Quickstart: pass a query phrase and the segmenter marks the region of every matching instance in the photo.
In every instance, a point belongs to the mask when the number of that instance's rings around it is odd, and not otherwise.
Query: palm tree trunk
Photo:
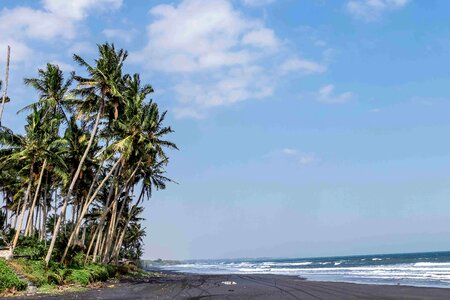
[[[32,229],[32,221],[34,209],[40,192],[40,188],[45,170],[47,165],[47,159],[45,159],[43,164],[42,167],[35,193],[28,217],[27,225],[25,231],[25,235],[28,236],[31,234]]]
[[[86,201],[85,205],[84,205],[73,231],[72,232],[61,260],[62,261],[64,260],[69,248],[70,247],[75,236],[78,235],[80,227],[84,217],[87,212],[89,207],[95,199],[98,193],[116,169],[119,164],[122,161],[123,157],[122,155],[116,162],[97,188],[94,193],[88,201]]]
[[[121,233],[118,240],[116,241],[114,249],[111,257],[117,261],[120,253],[120,249],[121,247],[126,233],[127,227],[134,213],[134,211],[138,206],[142,200],[144,193],[144,186],[143,186],[139,197],[136,203],[131,209],[128,216]]]
[[[86,264],[89,258],[90,252],[95,241],[95,238],[98,232],[98,226],[95,226],[95,231],[93,227],[91,230],[91,238],[90,243],[88,249],[86,253],[85,264]]]
[[[56,227],[57,215],[57,188],[55,188],[54,195],[54,214],[53,227]]]
[[[10,46],[8,46],[7,49],[7,57],[6,68],[5,83],[5,87],[0,110],[0,125],[1,127],[1,122],[4,109],[4,105],[6,101],[8,86],[9,74],[10,56]]]
[[[12,246],[12,253],[14,253],[14,250],[17,244],[18,239],[20,235],[22,225],[27,205],[28,198],[31,190],[33,179],[33,167],[34,161],[31,165],[30,169],[29,182],[27,189],[25,193],[23,207],[22,205],[22,210],[20,216],[18,226],[16,227],[16,231]]]
[[[80,242],[80,243],[84,248],[86,237],[86,233],[87,227],[85,226],[83,226],[82,236]]]
[[[100,252],[99,248],[101,245],[102,238],[103,234],[103,230],[104,229],[99,227],[98,235],[97,238],[93,254],[93,259],[91,260],[95,263],[97,260],[97,253]]]
[[[113,204],[112,213],[112,217],[108,227],[108,233],[105,237],[105,243],[103,255],[103,260],[104,264],[108,258],[109,249],[111,245],[113,237],[114,237],[113,232],[113,228],[115,227],[115,223],[118,222],[117,215],[117,209],[118,203],[116,200]]]
[[[103,212],[99,220],[99,225],[100,231],[98,235],[99,236],[97,239],[95,249],[94,248],[93,260],[95,263],[97,254],[98,252],[101,256],[102,243],[103,226],[109,211],[112,207],[115,202],[117,197],[119,197],[120,193],[121,192],[115,194],[114,197],[115,199],[111,202],[110,200],[112,196],[113,192],[113,187],[112,187],[108,196],[108,199]],[[111,204],[108,203],[112,202],[111,203]]]
[[[48,181],[49,175],[47,171],[46,176],[45,186],[44,193],[44,197],[42,203],[42,221],[41,226],[40,239],[38,240],[43,241],[44,239],[46,244],[46,230],[47,210],[47,194],[49,190],[48,189]]]
[[[12,228],[16,228],[18,218],[20,209],[21,202],[21,198],[19,198],[19,201],[17,206],[16,209],[14,220],[14,224]]]
[[[47,213],[47,209],[46,196],[45,194],[44,198],[42,210],[42,221],[41,228],[40,241],[46,240],[46,227]]]
[[[87,146],[85,151],[80,161],[77,169],[73,177],[67,193],[64,200],[62,208],[55,227],[53,233],[52,238],[45,260],[46,265],[48,266],[53,250],[59,230],[61,224],[62,218],[65,215],[67,206],[73,190],[78,178],[85,160],[93,143],[97,130],[99,124],[100,118],[103,113],[104,99],[102,98],[99,109],[90,139]]]

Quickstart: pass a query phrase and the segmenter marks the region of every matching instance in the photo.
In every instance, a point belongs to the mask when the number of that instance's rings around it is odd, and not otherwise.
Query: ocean
[[[162,265],[158,268],[170,271],[203,274],[269,274],[292,275],[315,281],[329,281],[374,284],[384,284],[450,288],[450,252],[430,252],[425,253],[390,254],[332,257],[305,258],[293,259],[234,259],[212,260],[192,260],[170,265]]]

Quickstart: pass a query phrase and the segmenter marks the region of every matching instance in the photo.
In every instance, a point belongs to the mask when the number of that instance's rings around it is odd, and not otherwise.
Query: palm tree
[[[65,214],[68,203],[80,174],[82,167],[92,145],[98,129],[100,119],[104,112],[105,102],[111,103],[118,109],[120,94],[120,86],[122,78],[122,69],[123,63],[127,56],[127,52],[123,50],[116,51],[113,45],[108,44],[98,45],[100,56],[95,62],[96,66],[92,66],[79,56],[74,53],[74,59],[80,66],[85,67],[90,77],[73,76],[79,82],[79,86],[75,91],[76,95],[84,96],[85,100],[80,104],[80,112],[86,117],[90,117],[91,112],[96,109],[96,117],[88,144],[85,151],[73,176],[71,183],[65,196],[59,217],[55,227],[45,261],[48,266],[60,227],[62,219]]]
[[[34,179],[34,172],[41,156],[45,148],[46,144],[43,133],[42,118],[42,111],[34,109],[31,115],[27,116],[27,125],[25,126],[26,136],[14,135],[9,129],[2,132],[3,137],[0,140],[3,144],[10,153],[10,154],[2,158],[2,163],[0,164],[0,168],[10,163],[19,162],[25,163],[24,169],[29,169],[28,183],[26,191],[24,195],[24,199],[20,216],[12,246],[13,251],[15,249],[19,237],[26,208],[28,204],[28,200]]]
[[[40,189],[45,170],[49,161],[52,160],[55,164],[56,170],[60,170],[65,167],[64,161],[60,156],[64,150],[60,148],[65,141],[58,137],[61,122],[65,119],[67,122],[67,118],[64,109],[70,109],[69,102],[67,93],[73,80],[72,78],[66,81],[65,80],[62,72],[57,65],[47,64],[46,69],[38,69],[38,78],[27,78],[23,80],[25,84],[34,88],[39,93],[39,101],[27,106],[23,109],[38,109],[42,111],[42,118],[43,138],[48,146],[44,154],[45,156],[34,197],[30,210],[25,234],[30,236],[32,229],[32,219],[34,210]]]
[[[39,101],[26,106],[21,110],[28,110],[36,107],[45,111],[46,117],[49,115],[50,120],[56,116],[62,116],[67,123],[69,121],[65,111],[71,111],[74,99],[69,93],[70,86],[72,85],[74,73],[72,73],[69,79],[65,80],[62,70],[60,70],[59,66],[51,64],[47,64],[46,69],[38,69],[38,78],[27,78],[23,80],[25,84],[34,88],[39,93]]]
[[[150,101],[150,103],[145,103],[146,97],[154,90],[148,85],[141,86],[139,75],[137,73],[132,77],[126,77],[126,88],[124,93],[127,103],[123,116],[114,123],[117,134],[120,138],[112,147],[116,147],[124,156],[124,164],[129,169],[123,168],[123,172],[128,172],[129,177],[124,179],[131,180],[130,187],[136,184],[139,180],[135,181],[136,171],[145,173],[147,167],[150,169],[157,164],[158,159],[168,161],[163,148],[178,149],[174,143],[161,139],[167,134],[173,132],[171,128],[163,125],[166,112],[160,115],[157,104]],[[115,237],[117,231],[118,221],[126,204],[123,203],[117,217],[110,222],[110,230],[107,236],[108,240],[104,253],[104,262],[108,260],[110,247]],[[126,197],[130,188],[126,187]],[[114,208],[117,208],[117,204],[115,204]]]

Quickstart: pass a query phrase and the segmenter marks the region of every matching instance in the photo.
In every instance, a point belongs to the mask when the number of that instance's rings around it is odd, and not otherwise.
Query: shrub
[[[71,274],[68,277],[66,281],[66,282],[71,283],[76,283],[80,284],[84,286],[88,285],[91,281],[90,277],[91,277],[89,272],[88,270],[78,269],[74,269],[76,270],[72,270]]]
[[[3,259],[0,259],[0,291],[2,291],[15,288],[17,290],[22,290],[26,289],[27,285],[24,281],[20,280],[16,275],[9,267]]]
[[[18,245],[15,250],[14,253],[15,256],[29,256],[30,258],[35,260],[44,258],[47,252],[47,247],[46,247],[44,242],[43,241],[39,241],[37,237],[27,237],[21,236],[18,241]]]

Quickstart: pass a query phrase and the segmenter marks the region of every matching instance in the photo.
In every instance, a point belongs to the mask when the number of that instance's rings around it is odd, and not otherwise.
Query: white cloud
[[[260,6],[269,4],[275,2],[275,0],[242,0],[243,4],[250,6]]]
[[[273,30],[266,28],[258,28],[260,29],[253,30],[243,36],[242,43],[245,45],[249,45],[262,48],[276,48],[279,44],[278,40],[275,35]]]
[[[410,0],[349,0],[346,4],[346,8],[348,12],[352,14],[356,18],[361,19],[367,21],[373,21],[379,18],[382,13],[399,9],[407,5]]]
[[[197,0],[183,0],[178,6],[166,5],[158,5],[151,10],[151,14],[156,20],[148,26],[148,43],[144,50],[138,54],[142,60],[148,61],[152,68],[168,72],[187,72],[246,64],[254,59],[248,49],[239,45],[244,42],[243,37],[247,34],[247,43],[252,43],[262,47],[275,42],[270,39],[270,30],[266,28],[260,23],[248,20],[242,17],[238,11],[234,10],[231,4],[224,0],[211,0],[207,1]]]
[[[223,106],[252,99],[259,99],[272,95],[274,88],[274,80],[269,80],[267,58],[281,50],[280,42],[274,31],[266,26],[259,20],[247,18],[239,11],[234,8],[231,1],[225,0],[182,0],[176,5],[163,4],[153,7],[150,12],[152,19],[147,28],[148,42],[142,50],[130,55],[130,60],[146,66],[148,70],[169,73],[181,83],[176,84],[174,89],[179,102],[173,111],[179,117],[194,117],[205,116],[209,108]]]
[[[55,60],[48,62],[54,65],[57,65],[62,71],[66,72],[70,72],[75,70],[73,65],[60,61],[56,60]],[[45,66],[41,66],[40,69],[44,69],[47,67]]]
[[[318,161],[318,158],[313,154],[301,154],[298,159],[298,162],[303,165],[306,165],[314,163]]]
[[[127,43],[131,42],[133,39],[136,33],[136,30],[131,30],[113,29],[106,29],[102,32],[107,38],[112,39],[116,39],[121,40]]]
[[[331,84],[323,86],[318,92],[317,95],[317,100],[320,102],[330,104],[343,104],[348,102],[352,100],[354,97],[353,93],[349,92],[344,92],[340,94],[333,94],[335,87]]]
[[[280,151],[283,155],[291,158],[298,163],[302,165],[307,165],[315,163],[319,161],[319,160],[315,154],[311,153],[306,153],[290,148],[285,148]]]
[[[85,42],[75,42],[67,50],[70,55],[75,54],[73,53],[80,54],[92,54],[96,52],[96,48],[93,44]]]
[[[273,94],[273,88],[269,83],[269,79],[265,77],[263,69],[256,66],[243,68],[239,67],[230,69],[220,73],[215,79],[209,80],[205,77],[197,77],[193,80],[187,80],[175,86],[176,93],[179,100],[178,110],[174,110],[176,117],[180,118],[193,116],[196,118],[205,116],[207,110],[214,107],[229,105],[251,99],[259,99],[267,97]]]
[[[93,10],[108,10],[120,8],[122,4],[122,0],[57,0],[44,0],[42,1],[44,8],[55,15],[66,18],[77,20],[81,20],[87,17],[88,14]]]
[[[74,24],[71,22],[66,20],[61,16],[54,14],[51,12],[40,10],[36,10],[26,7],[19,7],[12,9],[3,9],[0,13],[0,36],[12,38],[19,40],[30,39],[50,40],[56,38],[65,38],[69,39],[74,37],[76,32]]]
[[[6,62],[7,45],[11,46],[11,64],[13,64],[17,62],[21,62],[33,56],[33,52],[31,48],[30,48],[24,43],[10,38],[6,38],[1,41],[2,43],[1,47],[0,48],[0,62],[2,63]]]
[[[283,154],[291,156],[293,155],[297,155],[298,151],[294,149],[288,148],[284,148],[283,150],[282,148],[282,153],[285,153]]]
[[[187,107],[175,107],[170,110],[172,111],[177,119],[185,118],[196,119],[204,119],[205,117],[205,115],[201,113],[194,109]]]
[[[282,73],[297,72],[303,73],[305,74],[322,73],[326,71],[327,67],[324,65],[308,60],[296,58],[292,58],[287,60],[280,66],[280,70]]]
[[[19,6],[11,9],[5,8],[0,11],[0,39],[3,43],[11,45],[14,61],[17,62],[32,58],[33,51],[29,45],[29,40],[40,40],[50,42],[54,40],[73,40],[77,37],[79,30],[78,26],[80,21],[95,9],[111,9],[118,8],[121,4],[123,0],[68,0],[64,1],[58,0],[42,0],[42,9],[35,9],[23,6]]]

